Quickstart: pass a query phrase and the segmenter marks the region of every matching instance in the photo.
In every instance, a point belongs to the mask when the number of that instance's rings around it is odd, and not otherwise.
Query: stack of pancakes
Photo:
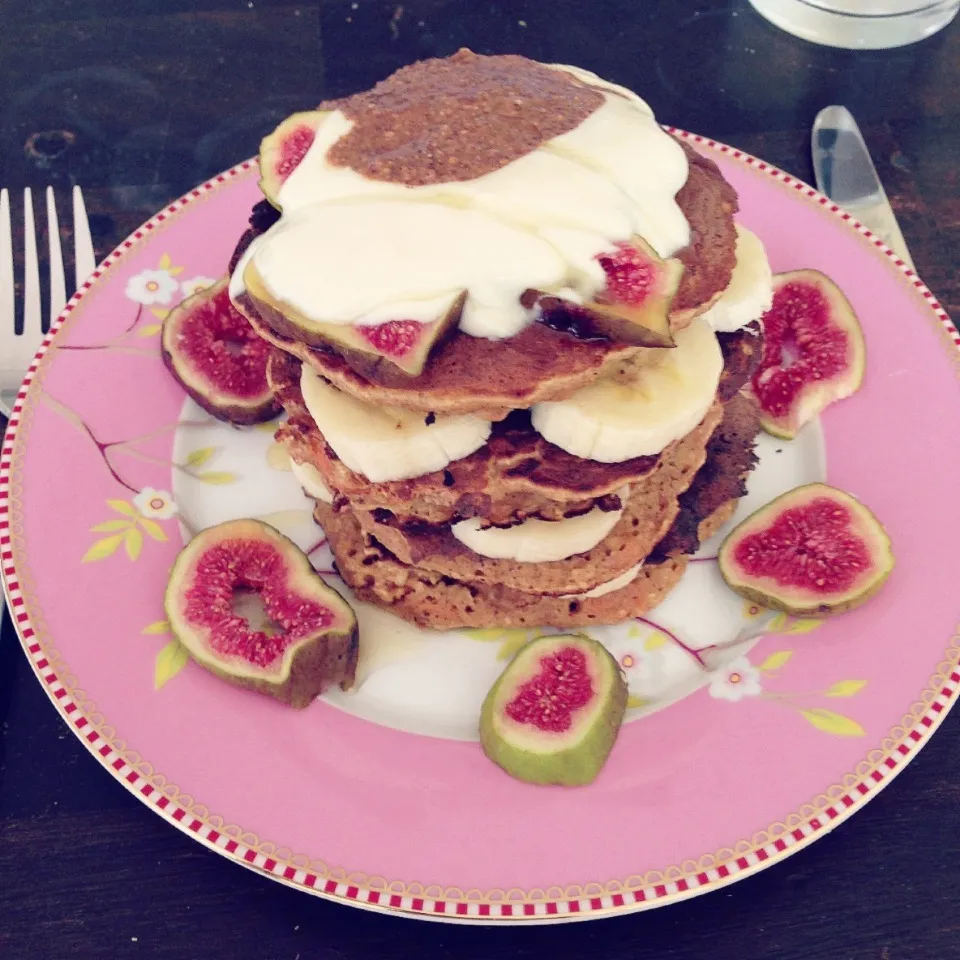
[[[234,300],[260,335],[274,346],[267,377],[288,417],[277,433],[316,503],[314,516],[328,538],[340,575],[358,596],[420,626],[429,628],[540,626],[559,627],[613,623],[639,616],[658,604],[681,578],[691,554],[732,514],[755,462],[753,443],[759,425],[754,405],[741,391],[762,353],[758,323],[717,335],[725,363],[714,402],[698,425],[654,455],[607,463],[578,457],[545,440],[532,426],[530,408],[543,401],[563,401],[598,380],[640,376],[662,350],[580,335],[575,326],[536,321],[508,339],[487,339],[456,331],[433,349],[423,373],[412,378],[387,365],[358,365],[347,351],[315,346],[291,336],[248,296]],[[396,480],[372,480],[343,463],[310,414],[301,385],[305,370],[362,403],[417,412],[427,425],[438,416],[470,414],[493,422],[489,439],[481,448],[433,473]],[[736,261],[736,194],[713,163],[683,144],[690,170],[676,200],[690,226],[691,244],[674,254],[685,267],[670,309],[670,330],[680,332],[713,306],[729,285]],[[620,512],[608,533],[589,550],[558,560],[534,562],[480,555],[451,532],[457,523],[508,529],[524,522],[560,523],[592,512]],[[268,205],[258,204],[234,256],[232,270],[252,240],[269,229],[277,216]]]

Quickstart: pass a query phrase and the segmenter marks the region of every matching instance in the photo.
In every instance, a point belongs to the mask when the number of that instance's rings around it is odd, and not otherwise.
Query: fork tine
[[[42,315],[41,310],[36,236],[31,188],[24,189],[24,261],[25,265],[24,284],[24,304],[23,327],[20,353],[25,353],[29,347],[31,357],[42,336]]]
[[[15,295],[13,271],[13,257],[10,207],[8,190],[5,188],[0,191],[0,340],[13,336],[15,320]],[[0,363],[5,359],[0,356]],[[6,331],[5,337],[2,331]]]
[[[46,192],[46,200],[50,278],[49,279],[49,323],[52,324],[62,310],[66,302],[65,281],[59,228],[54,191],[52,187],[48,186]]]
[[[96,265],[88,218],[80,185],[74,185],[73,190],[74,251],[76,289],[79,289],[81,285],[95,269]]]

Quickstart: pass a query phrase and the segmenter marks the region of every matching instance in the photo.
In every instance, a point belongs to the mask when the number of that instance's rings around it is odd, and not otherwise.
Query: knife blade
[[[842,106],[832,105],[821,110],[816,116],[812,130],[812,155],[817,189],[855,217],[893,250],[913,270],[914,265],[893,211],[875,168],[858,125],[849,110]]]

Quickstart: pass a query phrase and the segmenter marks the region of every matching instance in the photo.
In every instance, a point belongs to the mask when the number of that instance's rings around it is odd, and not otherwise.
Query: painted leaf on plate
[[[101,560],[112,555],[124,540],[125,534],[122,533],[102,538],[94,542],[81,559],[81,563],[87,563]]]
[[[793,650],[782,650],[770,654],[759,666],[760,671],[772,672],[782,668],[791,658],[793,654]]]
[[[209,461],[216,451],[214,446],[199,448],[189,453],[185,461],[185,466],[190,467],[198,467],[203,465]]]
[[[100,523],[90,528],[91,532],[110,532],[128,529],[135,522],[131,519],[115,519]]]
[[[124,544],[127,555],[131,561],[136,561],[138,558],[142,549],[143,541],[143,536],[140,530],[136,528],[131,528],[124,534]]]
[[[855,695],[866,686],[868,681],[864,680],[843,680],[832,685],[824,694],[829,697],[850,697]]]
[[[816,708],[810,708],[799,711],[810,724],[821,731],[837,736],[852,737],[865,736],[865,730],[860,724],[850,718],[826,709]]]
[[[154,688],[159,690],[185,667],[189,659],[186,648],[177,639],[173,639],[162,648],[157,655],[155,662],[154,675]]]
[[[670,641],[666,635],[659,631],[652,634],[644,643],[644,649],[649,652],[652,652],[663,647],[668,645]]]
[[[208,471],[196,475],[198,479],[205,483],[219,485],[227,484],[235,482],[239,477],[235,474],[230,472],[218,471]]]
[[[156,522],[145,517],[141,517],[139,523],[143,530],[153,539],[162,542],[169,540],[167,535],[161,526]]]

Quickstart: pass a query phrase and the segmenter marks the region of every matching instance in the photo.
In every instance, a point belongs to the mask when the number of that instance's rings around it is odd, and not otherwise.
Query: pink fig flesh
[[[761,320],[764,333],[762,359],[752,378],[751,389],[761,408],[761,424],[766,431],[784,439],[792,439],[798,430],[834,402],[849,396],[861,386],[865,367],[865,344],[859,322],[850,304],[833,281],[817,270],[801,270],[775,276],[773,303]]]
[[[543,731],[564,732],[570,728],[574,712],[589,703],[594,693],[584,653],[576,647],[565,647],[551,655],[542,657],[540,661],[540,672],[518,688],[512,700],[508,702],[505,709],[507,716],[518,723],[528,723]]]
[[[188,298],[172,310],[164,320],[162,335],[162,355],[168,369],[195,401],[219,419],[241,424],[248,424],[270,420],[279,413],[279,407],[267,382],[265,368],[272,347],[258,335],[230,301],[227,278],[222,278],[216,284]]]
[[[858,606],[880,589],[895,564],[888,534],[870,510],[848,494],[825,484],[814,483],[790,491],[755,512],[729,534],[718,552],[719,570],[729,586],[736,592],[764,606],[797,616],[820,617],[843,612]]]
[[[193,580],[184,592],[183,617],[190,626],[208,626],[211,650],[225,657],[238,657],[252,665],[266,668],[274,665],[289,645],[315,631],[326,629],[333,620],[333,613],[328,607],[303,598],[287,588],[284,559],[273,545],[253,539],[235,538],[214,544],[198,557]],[[235,595],[245,589],[259,594],[267,617],[283,629],[270,633],[251,629],[246,619],[231,610]]]
[[[377,352],[390,359],[399,359],[404,357],[416,347],[421,338],[424,324],[411,320],[394,320],[375,326],[362,326],[357,328],[358,332]]]
[[[165,595],[165,608],[172,630],[196,662],[230,682],[266,693],[295,706],[304,706],[333,682],[349,687],[355,672],[358,642],[356,621],[351,608],[312,569],[304,553],[272,527],[255,520],[235,520],[204,530],[185,547],[176,560]]]
[[[669,285],[663,269],[663,262],[646,244],[636,241],[632,243],[618,243],[614,250],[601,255],[597,258],[603,269],[608,281],[602,295],[605,302],[639,308],[662,296]]]

